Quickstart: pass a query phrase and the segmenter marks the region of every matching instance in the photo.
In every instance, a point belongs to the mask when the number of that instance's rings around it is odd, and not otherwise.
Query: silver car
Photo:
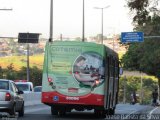
[[[42,86],[35,86],[34,88],[34,92],[39,93],[43,92],[42,91]]]
[[[16,112],[20,113],[19,114],[19,116],[24,116],[24,100],[22,96],[23,92],[24,91],[19,91],[16,86],[14,82],[12,80],[0,79],[0,112],[6,112],[10,114],[11,115],[15,115]]]

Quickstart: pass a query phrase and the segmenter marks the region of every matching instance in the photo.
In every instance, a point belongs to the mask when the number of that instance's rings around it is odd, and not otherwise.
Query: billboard
[[[19,33],[18,38],[18,43],[38,43],[39,37],[40,34],[38,33]]]

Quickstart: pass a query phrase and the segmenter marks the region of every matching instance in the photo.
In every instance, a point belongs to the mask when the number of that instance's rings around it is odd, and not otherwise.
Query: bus
[[[65,115],[66,112],[71,112],[73,109],[79,111],[90,110],[94,110],[94,114],[98,117],[104,117],[107,115],[113,115],[115,111],[116,105],[118,101],[119,71],[119,61],[117,53],[111,49],[104,45],[89,42],[67,41],[55,41],[51,42],[47,42],[45,48],[44,63],[43,67],[42,88],[42,97],[41,101],[45,104],[51,106],[51,115]]]

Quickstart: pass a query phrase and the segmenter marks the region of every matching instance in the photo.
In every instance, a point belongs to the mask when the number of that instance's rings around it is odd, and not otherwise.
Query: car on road
[[[10,114],[11,115],[15,115],[17,111],[19,114],[19,116],[24,116],[24,100],[22,95],[23,93],[23,91],[18,90],[18,89],[15,84],[12,80],[2,79],[0,79],[0,112],[6,112]]]
[[[16,80],[14,81],[18,89],[24,92],[25,93],[32,93],[33,91],[33,83],[32,82],[28,82],[25,80]]]
[[[34,92],[41,92],[42,90],[42,86],[35,86],[34,88]]]

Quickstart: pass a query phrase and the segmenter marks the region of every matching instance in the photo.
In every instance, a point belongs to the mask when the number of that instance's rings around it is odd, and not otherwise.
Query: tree
[[[160,52],[159,45],[160,47],[160,42],[159,38],[148,38],[150,39],[145,39],[143,43],[139,43],[131,44],[127,52],[122,59],[122,61],[124,65],[125,68],[131,70],[137,70],[142,71],[148,74],[156,76],[158,79],[158,84],[160,88]],[[160,12],[157,7],[158,3],[158,0],[128,0],[127,3],[127,4],[131,11],[135,13],[133,18],[134,28],[135,31],[140,31],[144,32],[144,35],[147,36],[159,36],[160,32],[160,15],[159,17]]]
[[[82,41],[81,37],[76,37],[75,40],[78,41]]]
[[[15,79],[17,75],[16,76],[16,71],[14,70],[14,66],[12,62],[11,64],[7,66],[6,73],[6,78],[12,80],[14,80]]]
[[[3,78],[3,70],[1,66],[0,67],[0,78]]]
[[[126,97],[126,102],[131,102],[131,94],[134,90],[138,95],[142,94],[141,93],[141,84],[140,79],[142,79],[139,77],[128,76],[127,79],[123,77],[120,78],[120,82],[119,89],[120,89],[119,94],[119,102],[122,102],[123,101],[124,93],[124,80],[126,83],[126,88],[125,92],[126,94],[125,99]],[[153,91],[156,86],[157,82],[156,82],[153,80],[149,78],[141,78],[144,80],[143,81],[143,103],[150,104],[152,91]],[[138,101],[140,100],[140,96],[139,96],[138,97]]]
[[[146,40],[142,43],[138,43],[132,44],[130,45],[128,50],[124,56],[122,58],[122,62],[124,66],[125,69],[132,70],[137,70],[142,71],[150,75],[153,75],[157,77],[159,81],[159,86],[160,84],[160,50],[159,48],[160,44],[160,40],[158,39],[148,39],[150,40]]]
[[[30,69],[30,81],[33,82],[34,86],[41,86],[42,84],[42,70],[37,68],[38,67],[34,66]]]
[[[151,20],[152,15],[153,14],[159,14],[159,11],[157,7],[158,5],[158,1],[160,0],[127,0],[127,6],[129,7],[130,11],[134,13],[133,19],[133,23],[134,21],[135,25],[142,26],[147,23]],[[151,12],[152,14],[150,14]]]
[[[32,66],[34,67],[30,68],[30,82],[34,82],[33,83],[34,86],[38,86],[42,85],[42,70],[37,68],[36,66]],[[18,71],[18,74],[16,79],[22,80],[26,80],[27,78],[27,73],[26,72],[27,68],[26,67],[22,67],[20,71]]]

